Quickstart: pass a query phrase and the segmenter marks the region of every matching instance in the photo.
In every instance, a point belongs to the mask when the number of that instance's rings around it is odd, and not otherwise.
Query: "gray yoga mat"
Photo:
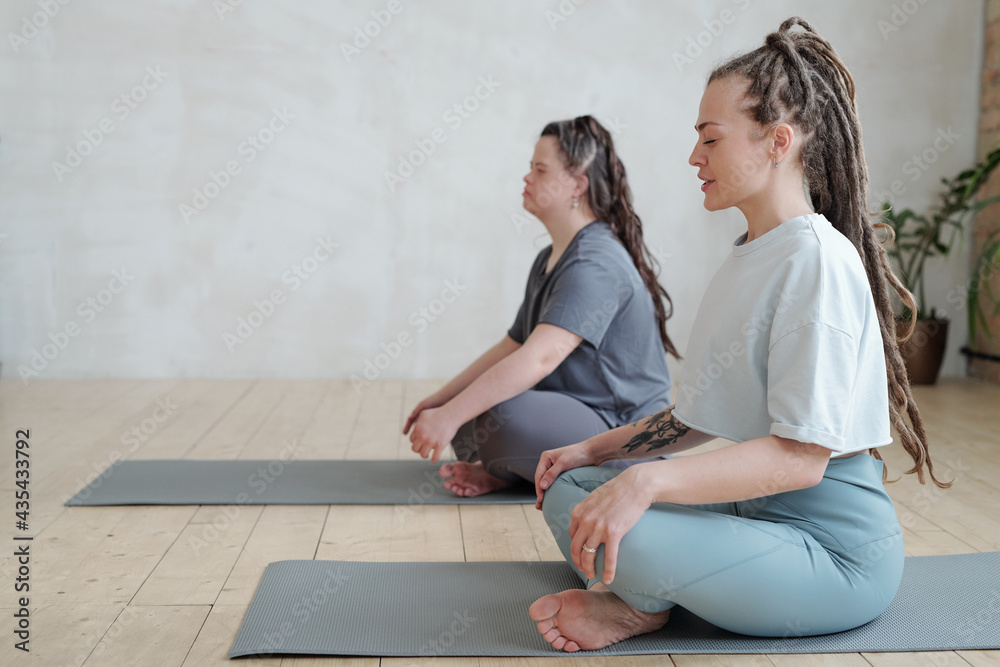
[[[291,560],[269,563],[228,656],[287,654],[388,656],[550,656],[557,653],[538,633],[527,613],[529,604],[542,595],[583,585],[565,562],[501,562],[389,563]],[[705,622],[684,609],[675,606],[668,624],[658,632],[634,637],[587,655],[718,653],[786,653],[885,652],[992,649],[1000,648],[1000,552],[907,558],[901,587],[885,613],[866,625],[845,632],[811,637],[757,638],[727,632]]]
[[[442,464],[421,460],[401,461],[291,460],[139,460],[116,462],[64,504],[69,505],[104,506],[109,505],[349,504],[395,505],[480,504],[534,504],[535,496],[533,486],[527,483],[501,491],[470,498],[456,496],[442,486],[444,480],[437,471]]]

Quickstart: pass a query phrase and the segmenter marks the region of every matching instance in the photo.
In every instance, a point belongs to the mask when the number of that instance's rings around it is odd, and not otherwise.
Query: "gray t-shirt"
[[[561,392],[577,399],[594,409],[611,428],[648,416],[670,406],[669,395],[672,384],[657,326],[653,300],[630,256],[607,222],[596,219],[579,230],[549,273],[544,273],[553,249],[550,245],[540,251],[530,271],[522,305],[507,335],[521,344],[540,322],[555,325],[581,336],[583,340],[554,371],[540,381],[533,389]]]

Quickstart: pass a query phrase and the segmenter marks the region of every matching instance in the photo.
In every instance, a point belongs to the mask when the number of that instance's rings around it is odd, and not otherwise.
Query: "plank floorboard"
[[[32,654],[16,657],[10,627],[0,628],[0,665],[228,665],[227,653],[267,563],[284,559],[391,561],[512,561],[561,560],[562,556],[540,513],[531,505],[433,506],[285,506],[63,507],[63,502],[117,458],[256,459],[417,459],[402,428],[415,405],[445,384],[443,380],[381,380],[358,386],[350,380],[202,379],[142,380],[31,380],[26,386],[17,377],[0,379],[0,423],[11,436],[16,428],[32,429]],[[943,378],[937,386],[914,388],[941,477],[956,479],[952,489],[941,491],[902,474],[910,462],[898,444],[881,449],[894,482],[887,485],[903,525],[907,555],[935,555],[1000,549],[1000,386],[970,379]],[[411,658],[273,657],[240,661],[241,665],[281,667],[405,667],[409,665],[456,667],[585,667],[589,666],[764,667],[949,665],[1000,667],[1000,651],[955,652],[800,655],[707,655],[522,658]],[[0,590],[12,591],[17,563],[0,554]],[[13,459],[0,456],[0,492],[13,490]],[[0,613],[9,618],[12,594],[0,601]],[[163,404],[177,407],[164,418]],[[127,435],[142,434],[137,446]],[[727,446],[719,439],[705,448]]]

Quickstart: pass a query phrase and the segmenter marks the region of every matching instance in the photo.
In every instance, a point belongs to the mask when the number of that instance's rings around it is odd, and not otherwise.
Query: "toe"
[[[544,634],[554,627],[555,627],[555,618],[546,618],[536,623],[536,626],[540,634]]]
[[[560,606],[560,602],[556,595],[546,595],[533,602],[529,608],[529,616],[534,620],[539,621],[549,618],[554,617],[558,611]]]
[[[551,641],[552,646],[558,650],[561,650],[567,644],[568,640],[564,636],[559,635],[555,639]]]
[[[580,646],[576,642],[568,640],[563,647],[563,650],[569,652],[575,652],[580,650]]]

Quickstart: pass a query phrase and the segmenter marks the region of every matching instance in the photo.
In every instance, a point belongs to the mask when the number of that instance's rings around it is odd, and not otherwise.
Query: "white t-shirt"
[[[732,251],[712,279],[701,302],[678,378],[675,416],[691,428],[736,442],[773,435],[828,447],[837,456],[891,443],[887,377],[879,323],[864,266],[854,245],[821,214],[813,213],[793,218],[746,244],[746,232],[735,241]]]

